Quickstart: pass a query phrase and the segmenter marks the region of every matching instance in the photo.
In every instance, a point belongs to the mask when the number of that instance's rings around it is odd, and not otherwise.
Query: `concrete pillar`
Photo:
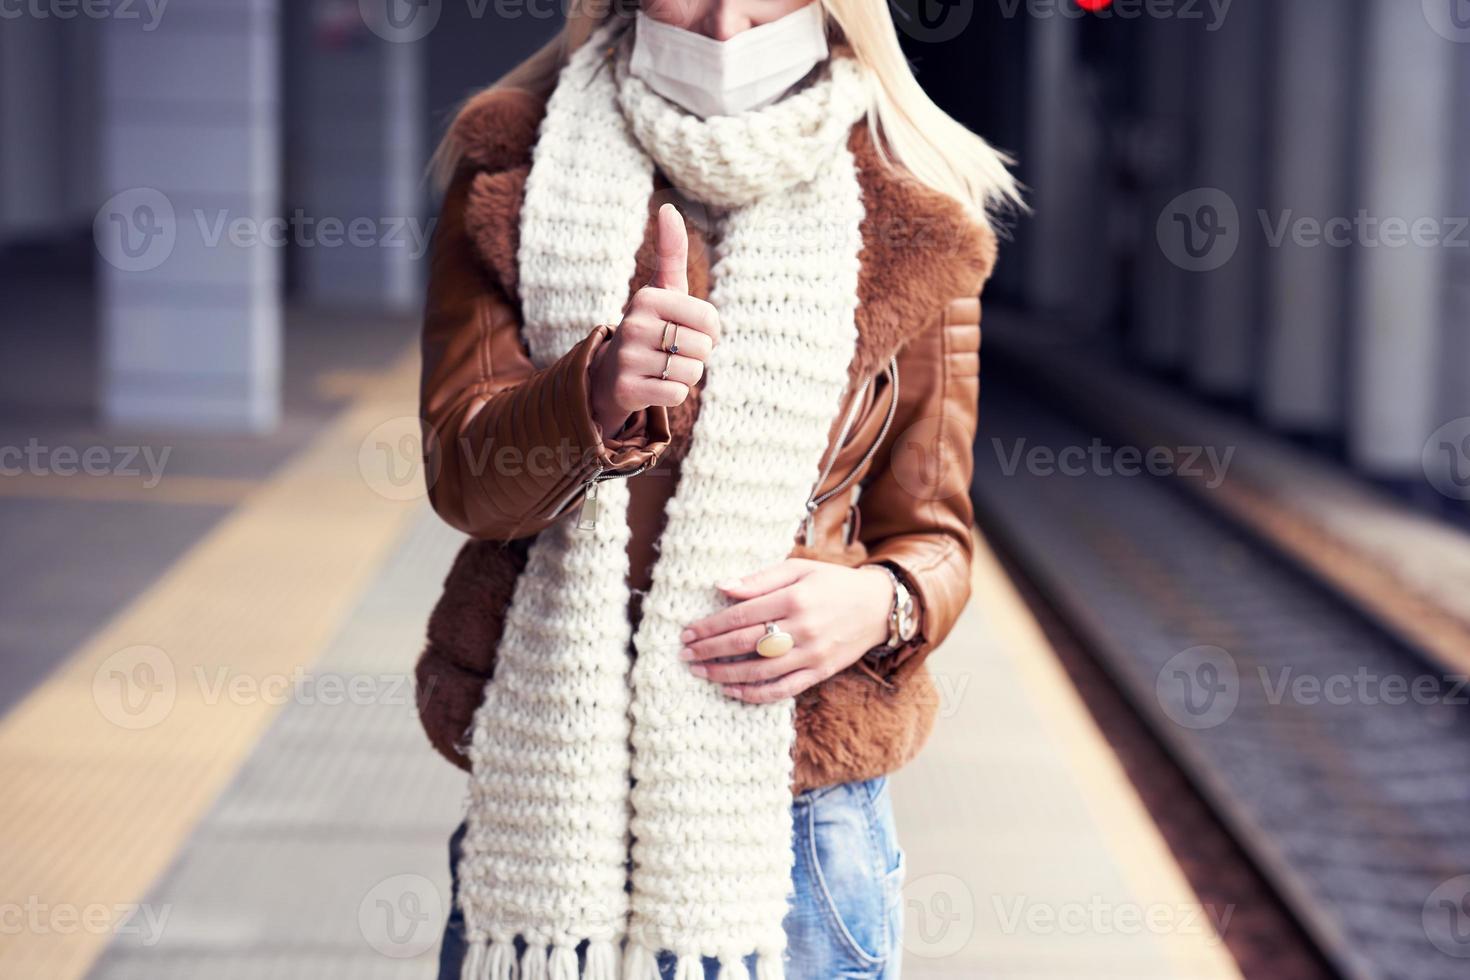
[[[293,8],[292,164],[288,208],[304,219],[293,243],[293,266],[299,298],[312,305],[412,311],[420,306],[428,187],[424,177],[428,154],[427,41],[413,29],[394,30],[364,21],[327,30],[309,20],[313,4],[301,3]]]
[[[64,137],[68,116],[61,86],[64,36],[67,23],[52,17],[19,16],[0,19],[0,120],[0,243],[53,231],[63,219],[66,201]]]
[[[1348,286],[1348,250],[1289,232],[1293,223],[1305,219],[1308,229],[1349,213],[1352,101],[1356,32],[1349,5],[1344,5],[1343,16],[1323,17],[1320,0],[1279,0],[1279,38],[1274,50],[1278,83],[1274,85],[1268,215],[1282,241],[1266,250],[1268,283],[1258,408],[1265,422],[1292,433],[1321,436],[1342,430],[1342,350],[1347,337],[1345,300]]]
[[[1234,6],[1216,29],[1199,40],[1203,71],[1199,114],[1200,136],[1197,184],[1223,192],[1234,204],[1238,233],[1234,255],[1220,267],[1198,275],[1198,304],[1189,354],[1189,371],[1197,388],[1211,395],[1238,399],[1252,391],[1256,377],[1257,342],[1262,314],[1262,242],[1257,215],[1264,205],[1263,168],[1270,100],[1267,96],[1269,29],[1275,5],[1242,3]],[[1322,17],[1322,4],[1316,3],[1318,17]]]
[[[1139,254],[1132,291],[1135,298],[1137,328],[1130,342],[1135,354],[1155,368],[1182,368],[1186,354],[1187,327],[1195,311],[1196,273],[1181,267],[1176,251],[1157,234],[1156,220],[1167,221],[1172,202],[1194,190],[1190,151],[1193,121],[1199,110],[1194,101],[1195,32],[1190,23],[1174,18],[1145,18],[1132,25],[1143,32],[1140,77],[1142,111],[1134,154],[1140,185],[1140,202],[1146,225],[1139,229]]]
[[[280,407],[281,314],[280,227],[267,222],[279,214],[278,6],[275,0],[195,0],[171,5],[150,31],[135,20],[112,18],[101,23],[103,205],[96,218],[104,356],[102,404],[108,422],[143,427],[263,431],[277,424]]]
[[[1103,223],[1104,194],[1099,193],[1099,134],[1086,99],[1088,80],[1083,77],[1077,50],[1080,21],[1071,15],[1037,18],[1030,26],[1026,42],[1031,55],[1027,99],[1027,145],[1024,150],[1033,216],[1027,221],[1026,290],[1029,305],[1040,312],[1061,315],[1067,322],[1084,324],[1111,311],[1107,292],[1114,284],[1107,281],[1106,232]]]
[[[1463,167],[1453,166],[1456,62],[1467,49],[1433,30],[1417,4],[1406,5],[1400,0],[1369,0],[1361,165],[1365,222],[1359,222],[1355,302],[1358,317],[1352,349],[1350,449],[1354,462],[1379,477],[1415,480],[1422,477],[1421,455],[1426,438],[1438,425],[1436,384],[1441,365],[1448,250],[1441,241],[1415,243],[1410,231],[1426,221],[1430,234],[1448,235],[1453,211],[1452,178],[1463,178]]]

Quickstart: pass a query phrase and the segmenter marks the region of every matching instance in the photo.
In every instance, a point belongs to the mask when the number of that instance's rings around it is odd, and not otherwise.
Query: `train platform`
[[[991,322],[984,430],[976,452],[977,519],[1096,660],[1156,742],[1184,773],[1319,955],[1328,974],[1354,980],[1462,978],[1470,946],[1470,850],[1463,833],[1470,800],[1470,715],[1466,715],[1462,605],[1464,536],[1334,472],[1324,459],[1292,458],[1275,442],[1198,405],[1183,404],[1149,377],[1119,369],[1084,345],[1026,323],[1015,333]]]
[[[1440,519],[1353,476],[1339,466],[1255,425],[1238,413],[1215,408],[1159,380],[1125,368],[1097,344],[1044,320],[1000,315],[987,321],[988,348],[1003,351],[1005,360],[1038,381],[1048,401],[1094,421],[1109,446],[1155,447],[1174,453],[1170,475],[1212,507],[1253,532],[1390,631],[1449,671],[1470,673],[1470,530]],[[1462,499],[1456,471],[1440,472],[1435,459],[1470,435],[1470,425],[1460,419],[1431,436],[1425,445],[1425,491]]]
[[[217,516],[154,564],[138,568],[134,587],[35,683],[18,690],[0,722],[0,823],[8,830],[0,855],[6,918],[0,949],[0,978],[20,980],[219,978],[430,978],[448,898],[446,839],[461,817],[464,777],[433,754],[417,727],[411,676],[425,620],[459,539],[427,510],[415,471],[414,358],[406,356],[345,386],[353,395],[264,476],[230,488]],[[933,662],[943,701],[935,738],[917,763],[894,778],[894,796],[908,860],[906,977],[1210,980],[1240,975],[1221,937],[1233,910],[1201,902],[1002,564],[982,539],[975,568],[975,601]],[[98,554],[98,564],[126,566],[125,556]]]

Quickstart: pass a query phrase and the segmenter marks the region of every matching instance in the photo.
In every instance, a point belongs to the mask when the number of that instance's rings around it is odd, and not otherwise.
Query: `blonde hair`
[[[1019,185],[1007,167],[1014,162],[941,109],[919,85],[903,53],[886,0],[814,0],[822,5],[834,43],[843,44],[867,70],[872,83],[872,104],[868,114],[869,131],[883,163],[906,172],[925,185],[958,201],[976,220],[989,225],[991,215],[1025,208]],[[515,88],[548,98],[567,59],[611,16],[628,16],[615,10],[616,0],[573,0],[564,27],[555,38],[485,90]],[[463,153],[452,128],[436,152],[432,167],[442,184],[452,175]]]

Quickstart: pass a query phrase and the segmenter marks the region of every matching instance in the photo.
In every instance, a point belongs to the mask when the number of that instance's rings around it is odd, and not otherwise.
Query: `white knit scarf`
[[[757,113],[701,121],[662,99],[627,72],[625,43],[609,58],[616,29],[608,25],[572,56],[547,107],[525,189],[519,259],[524,338],[538,367],[554,362],[598,324],[619,322],[645,230],[655,162],[686,195],[719,209],[711,301],[721,314],[724,338],[709,361],[699,414],[667,519],[637,635],[629,637],[627,481],[602,483],[595,530],[565,517],[537,536],[507,615],[495,672],[474,722],[468,828],[459,869],[468,943],[464,980],[658,980],[658,952],[677,954],[677,980],[703,979],[701,956],[718,957],[724,980],[745,974],[742,958],[755,953],[757,980],[780,980],[791,875],[793,701],[757,706],[731,699],[677,660],[682,628],[727,604],[714,583],[774,565],[788,556],[820,466],[853,357],[863,205],[847,134],[867,107],[867,87],[854,60],[834,57],[809,86]]]

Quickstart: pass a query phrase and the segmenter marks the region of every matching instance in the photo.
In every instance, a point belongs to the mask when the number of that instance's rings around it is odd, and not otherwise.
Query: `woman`
[[[971,511],[967,493],[978,396],[979,295],[996,248],[985,213],[1017,195],[1001,157],[930,103],[909,73],[883,0],[648,0],[642,10],[575,10],[557,40],[461,110],[440,153],[448,188],[436,241],[424,335],[423,405],[432,504],[470,539],[451,570],[418,671],[423,722],[436,748],[471,774],[467,819],[452,843],[456,903],[443,948],[441,976],[496,980],[897,977],[902,869],[884,777],[914,756],[931,725],[937,700],[923,660],[948,632],[968,597]]]

